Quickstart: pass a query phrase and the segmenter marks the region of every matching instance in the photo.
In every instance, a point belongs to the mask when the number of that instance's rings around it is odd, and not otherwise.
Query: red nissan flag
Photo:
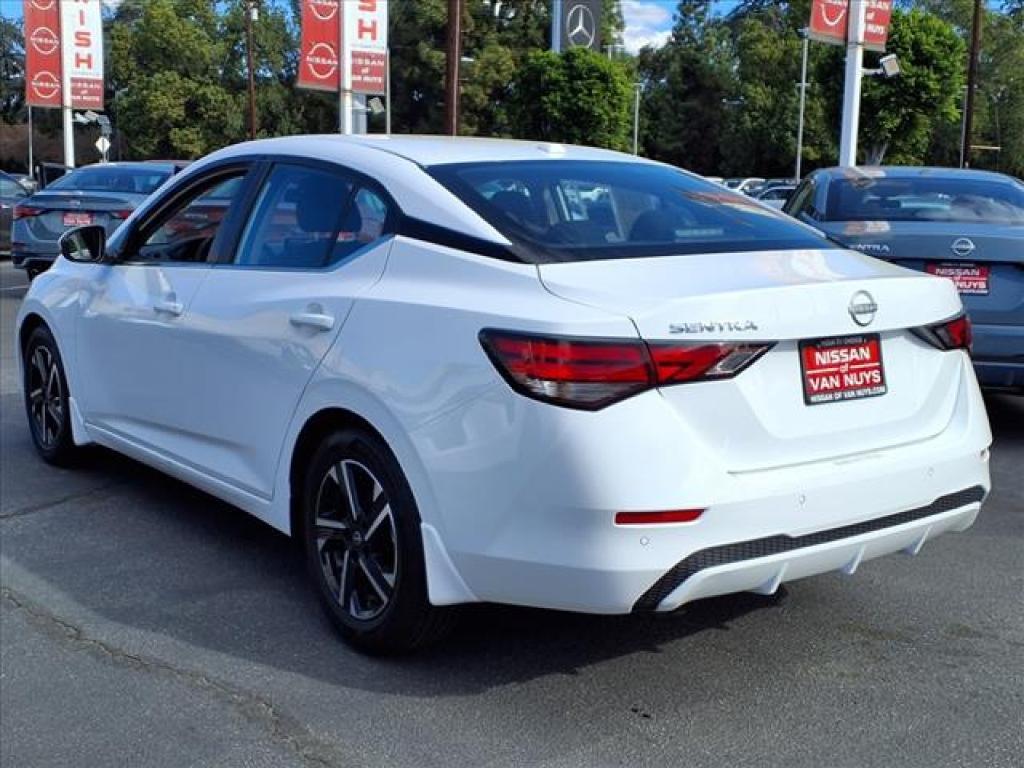
[[[23,0],[25,39],[25,67],[26,101],[28,105],[39,107],[61,107],[61,60],[60,13],[58,0]]]
[[[301,15],[301,39],[299,72],[297,86],[305,88],[330,91],[339,91],[339,61],[340,35],[339,0],[303,0]]]
[[[847,39],[848,17],[848,0],[812,0],[811,15],[808,30],[811,38],[819,41],[832,44],[845,45]]]
[[[884,51],[886,47],[888,32],[892,14],[892,0],[869,0],[865,14],[865,34],[864,44],[866,48],[878,51]]]

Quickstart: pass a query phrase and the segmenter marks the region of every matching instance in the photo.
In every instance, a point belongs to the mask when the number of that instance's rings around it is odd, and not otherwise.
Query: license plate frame
[[[69,211],[63,212],[62,222],[64,227],[71,227],[88,226],[94,223],[94,218],[92,212]]]
[[[959,294],[985,296],[990,294],[991,288],[991,269],[988,265],[971,262],[938,262],[926,262],[925,271],[929,274],[946,278],[952,280],[957,289]]]
[[[840,402],[847,402],[881,396],[888,393],[881,337],[878,332],[801,340],[798,344],[801,372],[801,382],[805,405],[809,406]]]

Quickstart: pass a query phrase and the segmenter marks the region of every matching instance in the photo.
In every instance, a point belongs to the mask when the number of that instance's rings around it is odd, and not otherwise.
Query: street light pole
[[[640,105],[641,92],[643,84],[639,82],[633,84],[635,90],[634,107],[633,142],[633,154],[638,156],[639,123]]]
[[[856,159],[862,79],[862,69],[866,8],[867,4],[866,0],[851,0],[849,6],[849,27],[846,63],[839,162],[840,166],[851,167],[856,165]]]
[[[255,140],[257,135],[255,89],[254,72],[253,41],[253,21],[257,13],[256,0],[247,0],[245,9],[246,19],[248,86],[250,140]]]
[[[448,0],[448,13],[446,79],[445,128],[448,134],[454,136],[458,134],[459,69],[461,53],[461,0]]]
[[[963,136],[963,142],[961,150],[961,167],[968,167],[970,163],[970,154],[972,141],[975,92],[978,87],[978,62],[981,40],[982,12],[982,0],[975,0],[973,13],[971,42],[968,71],[968,77],[966,101]]]
[[[802,157],[805,111],[807,83],[807,75],[809,44],[808,29],[801,29],[802,43],[802,61],[801,72],[798,125],[796,154],[794,179],[798,181],[801,179],[802,165]]]

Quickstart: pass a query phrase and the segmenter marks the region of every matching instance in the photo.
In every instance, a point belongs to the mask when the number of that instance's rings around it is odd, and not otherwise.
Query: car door
[[[231,244],[231,212],[239,207],[252,167],[244,163],[214,170],[170,191],[142,214],[137,226],[113,240],[111,249],[115,262],[98,266],[83,304],[78,324],[77,367],[81,374],[80,404],[87,423],[116,437],[161,453],[186,454],[189,437],[182,432],[182,411],[190,408],[199,394],[191,375],[190,358],[195,352],[195,335],[188,325],[188,309],[199,287],[209,274],[211,259]]]
[[[193,340],[187,366],[203,397],[191,404],[182,428],[189,438],[189,455],[215,477],[247,493],[269,499],[283,437],[300,398],[313,373],[337,337],[356,298],[376,282],[384,271],[395,209],[384,191],[372,182],[334,166],[291,161],[274,162],[261,185],[233,255],[212,267],[190,307],[188,323]]]

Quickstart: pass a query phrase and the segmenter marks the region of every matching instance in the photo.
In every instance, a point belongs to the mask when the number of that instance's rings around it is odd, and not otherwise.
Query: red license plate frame
[[[802,340],[798,345],[804,401],[807,406],[852,401],[885,395],[888,391],[885,374],[880,333]]]
[[[991,270],[988,265],[966,262],[928,262],[925,267],[926,273],[951,279],[961,295],[986,295],[990,294],[991,276]]]
[[[92,212],[67,211],[63,215],[62,222],[64,227],[75,227],[91,225],[94,221]]]

